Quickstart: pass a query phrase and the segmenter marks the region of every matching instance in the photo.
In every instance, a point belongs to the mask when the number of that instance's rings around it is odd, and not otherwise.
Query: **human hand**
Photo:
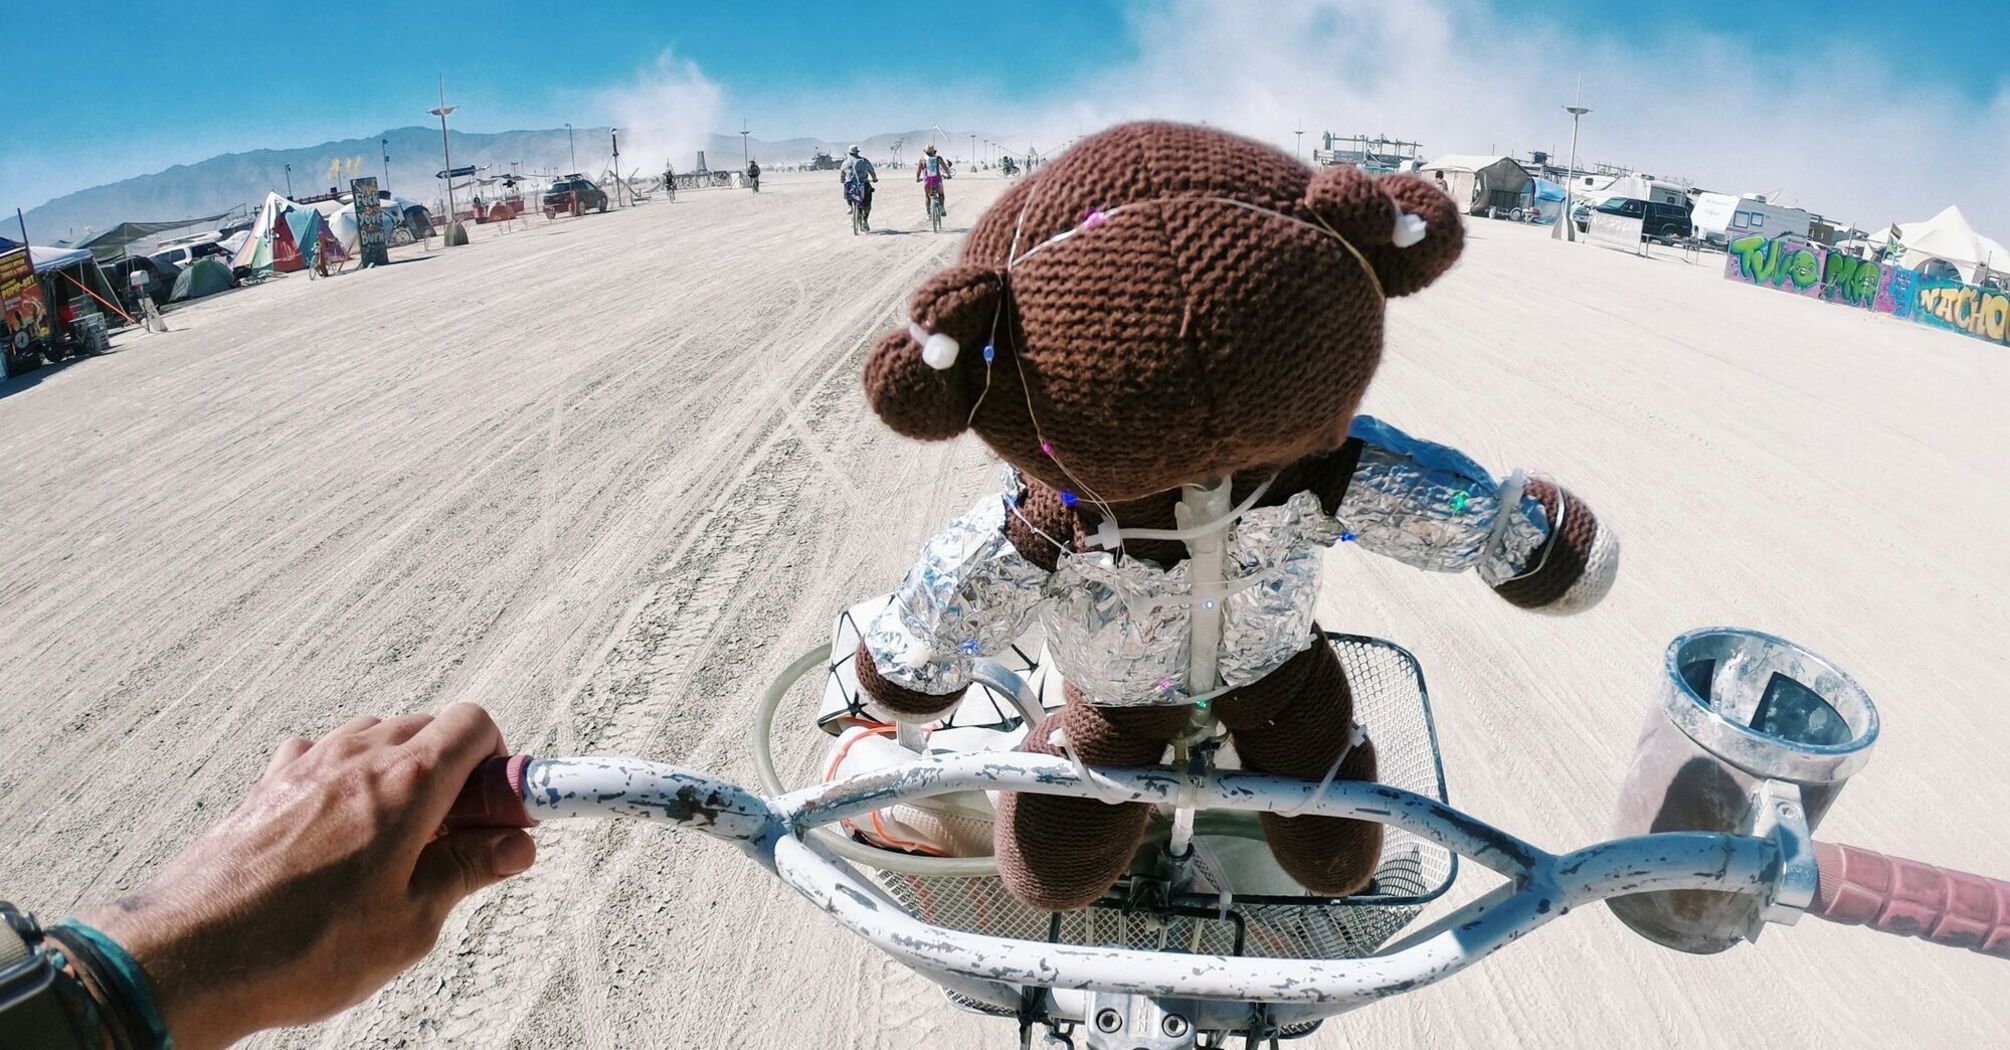
[[[455,703],[438,716],[357,717],[316,742],[296,737],[283,742],[242,805],[181,852],[140,891],[80,917],[121,944],[145,968],[167,1027],[181,1050],[223,1047],[257,1030],[315,1021],[358,1003],[431,950],[448,913],[463,897],[531,866],[536,846],[521,829],[473,829],[443,832],[442,823],[458,792],[484,758],[509,754],[499,730],[481,707]]]

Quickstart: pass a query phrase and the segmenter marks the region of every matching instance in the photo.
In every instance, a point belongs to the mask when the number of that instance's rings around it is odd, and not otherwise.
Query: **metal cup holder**
[[[1753,799],[1770,780],[1797,787],[1808,828],[1816,826],[1845,783],[1868,759],[1880,729],[1876,708],[1858,683],[1832,663],[1787,640],[1752,630],[1718,627],[1690,631],[1673,640],[1666,653],[1659,702],[1647,718],[1619,803],[1613,830],[1618,836],[1680,831],[1749,832],[1754,822]],[[1752,897],[1713,891],[1675,891],[1614,898],[1608,903],[1615,914],[1637,932],[1667,946],[1694,953],[1718,952],[1751,935],[1762,902]]]

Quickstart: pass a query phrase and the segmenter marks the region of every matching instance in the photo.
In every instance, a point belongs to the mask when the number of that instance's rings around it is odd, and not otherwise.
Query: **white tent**
[[[1891,233],[1902,249],[1897,259],[1899,265],[1912,269],[1923,269],[1936,259],[1957,269],[1964,277],[1978,281],[1985,275],[1980,272],[1983,268],[2000,273],[2010,273],[2010,249],[1976,232],[1957,206],[1951,205],[1930,220],[1906,224],[1894,224]]]
[[[1522,195],[1532,190],[1533,181],[1529,173],[1510,157],[1501,156],[1447,154],[1421,166],[1420,171],[1428,173],[1435,172],[1444,176],[1447,190],[1468,214],[1485,214],[1489,208],[1497,208],[1503,212],[1522,205]]]

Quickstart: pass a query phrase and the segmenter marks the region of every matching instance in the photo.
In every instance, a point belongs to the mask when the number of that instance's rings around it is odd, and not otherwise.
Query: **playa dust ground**
[[[508,232],[482,227],[465,250],[400,250],[396,266],[314,282],[300,275],[174,310],[171,335],[124,335],[116,352],[0,385],[0,841],[6,896],[49,914],[129,888],[239,798],[279,737],[466,698],[488,704],[518,749],[668,759],[752,782],[746,715],[760,685],[826,634],[836,609],[894,584],[924,537],[995,482],[975,442],[921,447],[887,435],[864,409],[855,378],[867,341],[904,317],[905,291],[955,252],[956,236],[927,234],[918,191],[889,179],[878,201],[883,233],[853,237],[833,178],[775,174],[761,195],[720,191]],[[1757,625],[1809,645],[1853,671],[1882,705],[1884,741],[1824,825],[1832,837],[1988,872],[2010,873],[2007,683],[2010,679],[2010,487],[2001,484],[2010,357],[1984,343],[1721,279],[1721,256],[1639,258],[1476,219],[1466,260],[1436,288],[1392,307],[1389,358],[1366,407],[1415,433],[1459,444],[1491,466],[1546,469],[1593,502],[1627,544],[1619,587],[1595,613],[1562,620],[1517,613],[1470,578],[1427,577],[1346,547],[1332,554],[1321,621],[1406,644],[1427,669],[1454,803],[1555,850],[1602,838],[1669,638],[1700,624]],[[964,1014],[720,843],[636,823],[546,827],[537,869],[458,910],[431,956],[358,1009],[321,1025],[261,1037],[259,1047],[1010,1047],[1012,1024]],[[1446,983],[1329,1023],[1310,1047],[1999,1045],[2010,1041],[2003,962],[1809,921],[1717,958],[1663,952],[1590,907]],[[814,777],[825,739],[797,729],[779,747],[785,777]],[[950,186],[957,228],[1003,184],[969,177]]]

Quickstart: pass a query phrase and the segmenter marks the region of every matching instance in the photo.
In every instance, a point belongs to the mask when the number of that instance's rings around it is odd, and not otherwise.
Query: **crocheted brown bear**
[[[1420,291],[1456,261],[1464,237],[1454,202],[1413,175],[1373,178],[1349,166],[1311,170],[1280,151],[1215,129],[1135,122],[1087,138],[1011,189],[973,226],[957,262],[926,280],[911,300],[911,324],[880,338],[864,368],[869,403],[896,432],[930,441],[974,431],[1018,476],[936,539],[859,648],[860,684],[894,718],[926,721],[953,706],[968,686],[971,660],[999,651],[1035,616],[1043,622],[1068,703],[1028,733],[1021,749],[1115,767],[1157,764],[1205,698],[1244,768],[1312,781],[1376,777],[1373,739],[1363,739],[1343,667],[1310,620],[1320,549],[1342,539],[1431,570],[1477,569],[1499,595],[1520,606],[1566,612],[1591,605],[1608,589],[1617,565],[1617,543],[1584,504],[1545,479],[1495,479],[1459,454],[1355,414],[1382,354],[1384,299]],[[1152,807],[1032,794],[1003,796],[993,846],[1009,890],[1033,906],[1062,911],[1093,902],[1131,865]],[[1263,814],[1262,823],[1278,865],[1313,894],[1350,894],[1370,880],[1380,853],[1381,825],[1349,819]],[[1195,494],[1226,486],[1229,514],[1197,522]],[[1209,566],[1188,559],[1218,540]]]

